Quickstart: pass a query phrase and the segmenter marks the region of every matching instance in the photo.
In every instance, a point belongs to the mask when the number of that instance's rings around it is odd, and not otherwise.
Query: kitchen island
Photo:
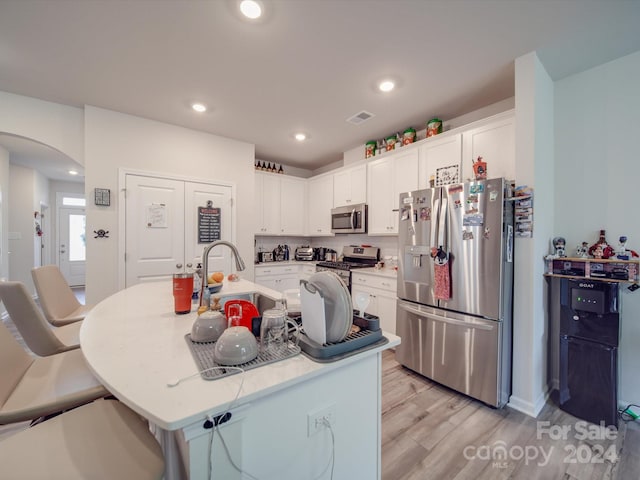
[[[81,347],[91,369],[111,393],[135,411],[149,420],[161,439],[167,463],[166,478],[210,478],[210,468],[215,478],[303,479],[328,478],[333,454],[335,461],[334,479],[380,478],[381,351],[399,345],[399,338],[386,333],[389,343],[331,363],[318,363],[302,355],[213,381],[202,380],[185,339],[196,317],[196,312],[184,315],[174,315],[171,280],[140,284],[118,292],[97,305],[85,319],[80,333]],[[216,296],[236,298],[257,293],[272,299],[280,299],[280,293],[248,281],[227,282]],[[230,406],[231,419],[220,425],[214,436],[205,423],[208,419],[226,413]],[[332,421],[332,432],[316,419],[327,415]],[[169,383],[194,375],[172,388]],[[243,476],[236,467],[249,474]]]

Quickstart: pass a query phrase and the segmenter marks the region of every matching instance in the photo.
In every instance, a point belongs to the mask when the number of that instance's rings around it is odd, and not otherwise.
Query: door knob
[[[181,263],[177,263],[179,264],[176,264],[176,268],[178,269],[182,269],[183,265]]]
[[[192,268],[192,263],[187,263],[186,266],[188,268]]]

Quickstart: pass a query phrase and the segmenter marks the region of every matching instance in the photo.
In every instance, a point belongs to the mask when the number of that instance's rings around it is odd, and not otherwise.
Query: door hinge
[[[125,251],[124,256],[124,260],[126,263],[127,259],[127,254]]]

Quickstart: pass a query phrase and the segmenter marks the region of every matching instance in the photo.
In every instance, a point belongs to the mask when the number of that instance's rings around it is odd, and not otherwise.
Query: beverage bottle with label
[[[596,256],[593,254],[600,253],[595,251],[600,247],[602,251],[602,258],[607,259],[614,255],[614,250],[607,242],[605,234],[605,230],[600,230],[599,238],[597,242],[591,246],[590,246],[588,251],[591,256]]]

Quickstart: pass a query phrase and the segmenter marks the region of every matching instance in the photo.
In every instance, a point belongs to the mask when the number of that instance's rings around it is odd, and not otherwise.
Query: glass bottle
[[[588,251],[590,255],[599,258],[607,259],[613,256],[614,252],[613,248],[609,245],[606,239],[605,230],[600,230],[599,238],[597,242],[591,246],[590,246]]]
[[[280,165],[278,171],[279,174],[283,174],[284,172],[282,165]]]

